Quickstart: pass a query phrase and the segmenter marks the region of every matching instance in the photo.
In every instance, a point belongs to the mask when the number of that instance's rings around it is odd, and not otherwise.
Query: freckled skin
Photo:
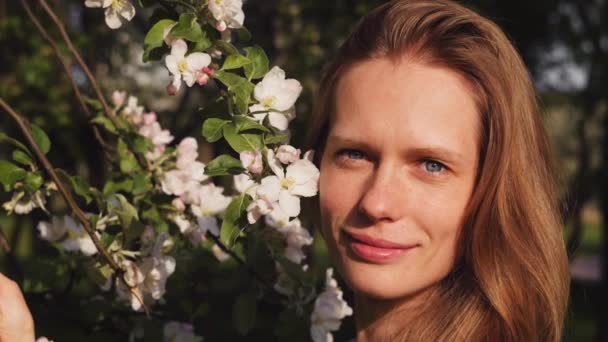
[[[456,250],[457,236],[461,228],[465,209],[473,189],[479,154],[479,114],[468,83],[464,78],[449,69],[410,62],[405,60],[374,59],[355,65],[341,78],[336,95],[336,112],[331,122],[327,143],[321,159],[320,202],[323,232],[336,267],[355,294],[370,298],[394,300],[413,296],[431,287],[447,275],[453,266]],[[380,264],[367,261],[353,254],[342,231],[354,232],[402,244],[416,244],[415,248],[387,263]]]

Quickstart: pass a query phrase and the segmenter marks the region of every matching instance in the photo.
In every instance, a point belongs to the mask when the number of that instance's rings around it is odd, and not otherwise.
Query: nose
[[[359,212],[368,219],[371,223],[379,221],[395,221],[402,217],[407,193],[407,187],[398,167],[386,163],[379,165],[369,177],[362,196],[358,204]]]

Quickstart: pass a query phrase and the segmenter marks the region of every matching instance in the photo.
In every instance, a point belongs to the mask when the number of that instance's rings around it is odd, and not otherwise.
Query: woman
[[[556,205],[550,146],[540,120],[534,89],[519,54],[496,25],[472,11],[446,0],[405,0],[386,3],[363,18],[326,71],[320,85],[310,143],[318,153],[321,224],[334,263],[353,292],[358,341],[560,341],[568,299],[569,283],[568,265]]]
[[[364,17],[327,70],[321,82],[313,124],[311,144],[318,152],[321,225],[332,257],[343,278],[353,290],[358,341],[560,341],[569,291],[568,265],[556,208],[550,146],[540,121],[534,90],[519,55],[498,27],[480,15],[446,0],[403,0],[386,3]],[[17,288],[0,277],[0,341],[6,332],[32,340],[31,317]]]

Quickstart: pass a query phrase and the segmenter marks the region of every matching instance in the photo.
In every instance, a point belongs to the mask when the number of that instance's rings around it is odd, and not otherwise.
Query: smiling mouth
[[[367,262],[380,264],[389,263],[395,260],[404,254],[418,246],[415,244],[408,245],[395,243],[387,240],[379,239],[363,234],[351,233],[343,231],[342,232],[345,238],[346,244],[351,252],[352,252],[359,258]]]

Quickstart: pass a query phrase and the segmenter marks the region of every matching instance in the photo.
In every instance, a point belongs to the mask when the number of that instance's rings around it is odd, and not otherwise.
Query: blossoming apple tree
[[[208,143],[227,144],[231,149],[205,164],[198,156],[200,138],[188,137],[176,141],[170,129],[161,125],[156,114],[139,103],[135,94],[100,88],[46,0],[38,0],[39,4],[58,27],[70,52],[85,72],[93,89],[93,96],[87,97],[74,85],[74,92],[85,111],[91,113],[97,139],[106,151],[112,169],[102,188],[93,187],[82,178],[55,167],[47,155],[53,144],[42,129],[29,123],[0,97],[2,112],[11,117],[20,129],[20,134],[0,132],[0,142],[14,149],[9,160],[0,160],[0,183],[11,199],[1,205],[8,214],[23,216],[42,211],[48,218],[37,223],[38,237],[46,241],[68,259],[83,266],[90,280],[96,284],[98,294],[82,305],[84,311],[97,308],[99,316],[109,315],[109,306],[92,305],[102,299],[132,310],[135,318],[130,320],[129,340],[151,340],[149,331],[162,326],[162,341],[201,341],[203,336],[214,334],[197,326],[196,322],[206,322],[205,327],[225,324],[213,315],[212,307],[192,303],[222,297],[226,286],[235,286],[237,295],[225,304],[232,306],[232,327],[242,336],[262,336],[264,323],[255,316],[260,307],[280,308],[271,324],[276,338],[306,337],[315,341],[332,341],[332,332],[339,329],[341,320],[352,313],[329,268],[321,288],[307,266],[305,248],[314,241],[299,219],[302,198],[316,196],[319,171],[313,163],[313,151],[303,151],[289,144],[289,123],[296,115],[294,105],[302,89],[298,81],[287,76],[279,66],[271,67],[263,48],[248,44],[250,36],[245,27],[241,0],[166,0],[152,1],[108,0],[87,0],[82,4],[103,16],[109,29],[116,30],[130,23],[139,7],[145,13],[159,6],[166,10],[150,17],[150,27],[143,42],[145,63],[163,63],[171,76],[166,96],[175,95],[186,87],[214,87],[217,91],[215,102],[222,110],[207,113],[201,129],[202,136]],[[239,280],[236,285],[216,286],[224,279],[197,279],[192,272],[198,268],[225,270],[216,276]],[[46,203],[57,196],[67,203],[68,212],[53,212]],[[34,24],[38,21],[28,1],[19,0]],[[41,25],[36,25],[52,46],[56,45]],[[199,293],[202,298],[182,298],[190,293]]]

